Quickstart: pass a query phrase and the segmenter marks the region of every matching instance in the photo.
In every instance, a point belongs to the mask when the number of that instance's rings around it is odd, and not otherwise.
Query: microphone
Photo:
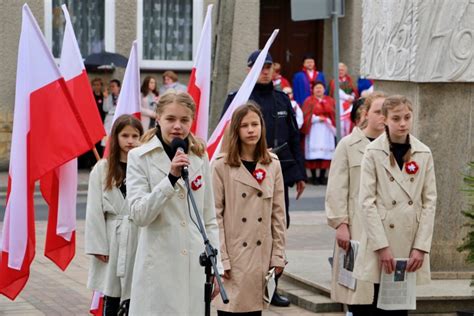
[[[173,153],[176,153],[178,151],[185,153],[187,150],[187,142],[182,139],[178,137],[177,137],[173,139],[171,143],[171,147],[173,151]],[[188,178],[188,166],[183,166],[182,173],[183,180]]]

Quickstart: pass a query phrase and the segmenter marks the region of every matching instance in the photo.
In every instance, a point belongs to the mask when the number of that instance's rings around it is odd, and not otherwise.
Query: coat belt
[[[107,213],[106,217],[108,221],[109,220],[115,220],[116,224],[115,228],[119,233],[118,247],[117,266],[117,277],[124,277],[125,275],[126,262],[127,256],[128,240],[130,228],[130,222],[129,215],[120,215]]]

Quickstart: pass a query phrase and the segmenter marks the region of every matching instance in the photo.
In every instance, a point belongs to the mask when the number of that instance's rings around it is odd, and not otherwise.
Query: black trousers
[[[120,305],[120,297],[116,297],[104,296],[104,301],[103,316],[116,316],[118,313]]]
[[[377,303],[379,288],[379,284],[374,284],[374,302],[370,305],[348,305],[349,311],[355,316],[407,316],[409,311],[403,310],[383,310],[377,308]]]

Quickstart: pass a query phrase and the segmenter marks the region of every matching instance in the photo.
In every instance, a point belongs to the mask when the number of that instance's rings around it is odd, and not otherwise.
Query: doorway
[[[280,30],[270,50],[274,62],[280,63],[282,69],[281,74],[291,82],[294,73],[301,70],[302,66],[302,59],[305,54],[310,53],[314,55],[317,69],[323,71],[323,48],[324,20],[301,21],[295,22],[291,20],[291,0],[260,0],[260,22],[259,47],[262,49],[274,29],[279,28]]]

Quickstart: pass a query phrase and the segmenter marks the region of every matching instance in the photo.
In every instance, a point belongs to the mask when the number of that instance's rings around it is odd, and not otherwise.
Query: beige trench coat
[[[266,305],[263,300],[265,277],[271,266],[285,267],[285,257],[284,253],[286,226],[283,180],[280,164],[276,155],[272,155],[272,162],[268,165],[257,164],[256,168],[265,170],[266,176],[260,185],[242,163],[239,167],[231,167],[224,163],[224,155],[220,154],[216,159],[213,165],[213,185],[215,196],[215,204],[220,235],[220,249],[224,270],[231,270],[230,279],[222,279],[230,301],[229,304],[224,304],[219,296],[214,302],[218,310],[234,312],[246,312],[263,310]]]
[[[129,152],[127,174],[127,197],[131,206],[131,217],[141,228],[133,276],[130,315],[204,315],[204,285],[205,279],[204,268],[199,265],[199,256],[204,250],[204,244],[200,232],[190,219],[184,181],[180,178],[173,188],[168,178],[171,163],[159,139],[155,136],[152,140]],[[202,185],[193,194],[209,239],[212,245],[218,249],[219,245],[219,234],[215,213],[209,164],[207,156],[202,158],[190,153],[189,178],[191,182],[201,175]],[[190,209],[194,221],[196,220],[193,209]]]
[[[411,160],[417,163],[419,170],[414,174],[408,174],[405,170],[405,165],[401,171],[397,164],[391,166],[389,156],[389,143],[385,133],[368,146],[362,162],[360,194],[361,213],[366,232],[362,238],[360,251],[361,255],[357,257],[354,270],[356,278],[378,284],[380,280],[380,265],[377,253],[375,251],[389,246],[395,258],[408,258],[413,248],[429,253],[431,247],[437,195],[433,159],[430,149],[410,134],[412,155]],[[424,284],[430,282],[430,262],[429,255],[425,255],[423,266],[417,271],[417,284]]]
[[[131,221],[129,207],[119,188],[115,187],[110,190],[105,190],[105,181],[108,165],[106,160],[100,160],[92,170],[89,180],[85,227],[85,254],[96,254],[109,256],[109,261],[105,263],[92,256],[88,278],[88,288],[101,292],[108,296],[120,297],[124,300],[130,298],[131,282],[138,237],[138,227]]]
[[[348,224],[352,240],[360,241],[363,229],[360,218],[355,214],[359,211],[358,200],[360,181],[360,167],[363,155],[366,147],[370,142],[363,132],[356,126],[350,135],[343,138],[339,143],[336,149],[330,168],[326,193],[325,209],[329,226],[335,229],[342,223]],[[335,248],[333,262],[331,289],[331,298],[335,301],[350,305],[359,304],[372,304],[374,292],[373,284],[358,280],[355,291],[338,284],[337,280],[339,272],[339,252],[345,250],[341,250],[335,242]]]

